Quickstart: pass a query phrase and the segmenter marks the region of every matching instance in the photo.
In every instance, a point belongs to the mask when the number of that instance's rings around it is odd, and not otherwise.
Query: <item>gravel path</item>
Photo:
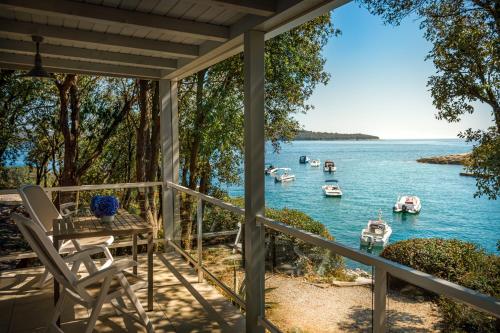
[[[340,287],[329,287],[323,288],[307,283],[302,279],[279,275],[272,275],[266,281],[266,304],[271,307],[266,310],[266,317],[284,332],[313,332],[317,333],[328,332],[371,332],[372,310],[372,294],[370,286]],[[434,305],[430,302],[399,295],[391,295],[387,301],[389,332],[439,332],[439,317]]]

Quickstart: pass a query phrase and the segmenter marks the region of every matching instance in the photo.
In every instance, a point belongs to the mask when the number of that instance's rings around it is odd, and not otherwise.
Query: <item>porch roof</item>
[[[330,10],[349,2],[349,0],[43,0],[0,0],[0,68],[27,70],[33,66],[35,46],[31,39],[32,35],[44,36],[44,41],[40,46],[44,67],[49,71],[137,78],[177,80],[243,51],[243,33],[250,30],[264,31],[266,40],[271,38]]]

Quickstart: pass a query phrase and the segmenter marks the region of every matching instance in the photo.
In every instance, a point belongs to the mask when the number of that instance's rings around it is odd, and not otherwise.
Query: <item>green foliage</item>
[[[181,184],[194,189],[199,184],[201,192],[206,192],[212,182],[231,183],[240,183],[240,179],[243,154],[244,111],[243,104],[244,91],[243,54],[239,54],[217,64],[208,69],[182,80],[179,85],[179,127],[181,178]],[[297,113],[307,112],[311,107],[307,102],[317,84],[327,84],[330,75],[324,71],[325,60],[321,52],[329,37],[339,32],[333,28],[329,15],[324,15],[267,41],[265,47],[265,69],[266,73],[265,90],[265,131],[266,139],[272,142],[275,149],[279,149],[279,142],[293,139],[300,125],[292,116]]]
[[[283,254],[302,271],[312,279],[326,279],[330,278],[341,279],[347,279],[343,258],[323,248],[314,246],[292,237],[278,233],[276,242],[283,247]],[[322,223],[313,219],[308,215],[300,211],[286,208],[282,209],[278,209],[266,208],[266,217],[279,221],[294,227],[320,236],[329,240],[334,240],[334,238]]]
[[[282,222],[291,226],[295,228],[303,230],[320,236],[333,241],[333,237],[322,223],[313,219],[313,218],[306,214],[298,210],[286,208],[280,209],[266,208],[266,217]]]
[[[492,199],[497,199],[500,194],[500,134],[495,131],[493,127],[486,131],[468,131],[466,137],[474,139],[478,144],[473,147],[470,162],[465,166],[466,171],[475,175],[478,191],[475,196],[485,195]]]
[[[487,254],[475,244],[461,241],[433,238],[431,239],[414,239],[397,242],[386,247],[380,255],[385,258],[433,275],[483,293],[500,298],[500,256]],[[456,303],[446,298],[438,298],[437,303],[443,319],[444,331],[449,332],[495,332],[496,323],[495,319],[474,310],[464,305]]]
[[[485,131],[468,130],[459,134],[459,136],[474,144],[473,162],[467,170],[477,176],[477,196],[485,195],[494,200],[500,193],[500,161],[498,153],[500,149],[498,137],[500,133],[500,9],[498,2],[490,1],[462,0],[361,0],[372,13],[382,16],[385,22],[397,25],[406,17],[416,15],[422,18],[421,27],[424,31],[426,39],[434,45],[426,58],[432,60],[437,71],[428,81],[434,104],[438,111],[437,118],[452,122],[459,122],[463,115],[473,113],[477,104],[482,104],[491,110],[495,126]]]
[[[19,72],[8,70],[0,70],[0,168],[15,156],[18,151],[22,149],[27,135],[29,135],[29,121],[31,117],[29,113],[43,108],[49,102],[44,100],[46,96],[43,82],[35,80],[33,81],[20,77]]]
[[[9,189],[16,188],[23,184],[30,183],[34,178],[33,172],[27,167],[6,167],[0,170],[0,189]]]

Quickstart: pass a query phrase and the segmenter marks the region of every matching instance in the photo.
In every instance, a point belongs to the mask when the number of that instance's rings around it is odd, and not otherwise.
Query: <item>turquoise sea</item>
[[[337,241],[359,249],[359,234],[369,219],[376,218],[380,208],[384,219],[390,224],[393,230],[390,242],[412,238],[426,238],[431,237],[456,238],[477,243],[490,252],[496,252],[496,243],[500,238],[500,201],[494,201],[484,198],[474,198],[475,186],[475,178],[459,176],[462,166],[450,165],[438,165],[417,163],[416,159],[420,157],[467,152],[472,148],[461,140],[379,140],[375,141],[298,141],[283,145],[279,154],[273,153],[271,145],[266,146],[266,162],[281,167],[290,167],[297,180],[287,183],[274,183],[273,177],[266,175],[266,206],[280,208],[286,207],[301,210],[326,225]],[[392,208],[399,194],[413,194],[419,196],[422,202],[422,211],[417,215],[404,215],[392,213]],[[324,173],[322,168],[313,168],[308,165],[299,164],[299,155],[306,155],[313,159],[319,158],[322,164],[326,159],[333,159],[337,166],[337,172],[333,174]],[[343,198],[325,198],[321,188],[326,179],[337,179],[343,191]],[[243,196],[243,187],[228,187],[231,196]]]

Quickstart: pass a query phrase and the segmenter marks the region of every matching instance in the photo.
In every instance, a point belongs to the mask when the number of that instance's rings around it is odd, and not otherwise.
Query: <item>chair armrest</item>
[[[131,259],[127,259],[126,258],[122,259],[119,259],[114,261],[112,265],[116,267],[118,271],[122,271],[128,268],[133,267],[138,265],[139,264],[135,261]]]
[[[76,209],[69,209],[73,207],[75,208],[77,207],[77,203],[75,202],[69,202],[60,205],[60,214],[64,217],[65,217],[76,214],[77,213]]]
[[[86,250],[79,251],[65,257],[64,256],[64,261],[67,262],[74,262],[78,260],[88,259],[89,260],[93,260],[89,257],[94,254],[101,253],[105,250],[105,246],[95,246],[95,247],[84,249]]]
[[[126,259],[126,260],[115,261],[112,265],[82,278],[76,282],[76,287],[84,287],[95,282],[102,280],[107,277],[115,274],[122,271],[126,268],[132,267],[137,265],[136,261]]]

